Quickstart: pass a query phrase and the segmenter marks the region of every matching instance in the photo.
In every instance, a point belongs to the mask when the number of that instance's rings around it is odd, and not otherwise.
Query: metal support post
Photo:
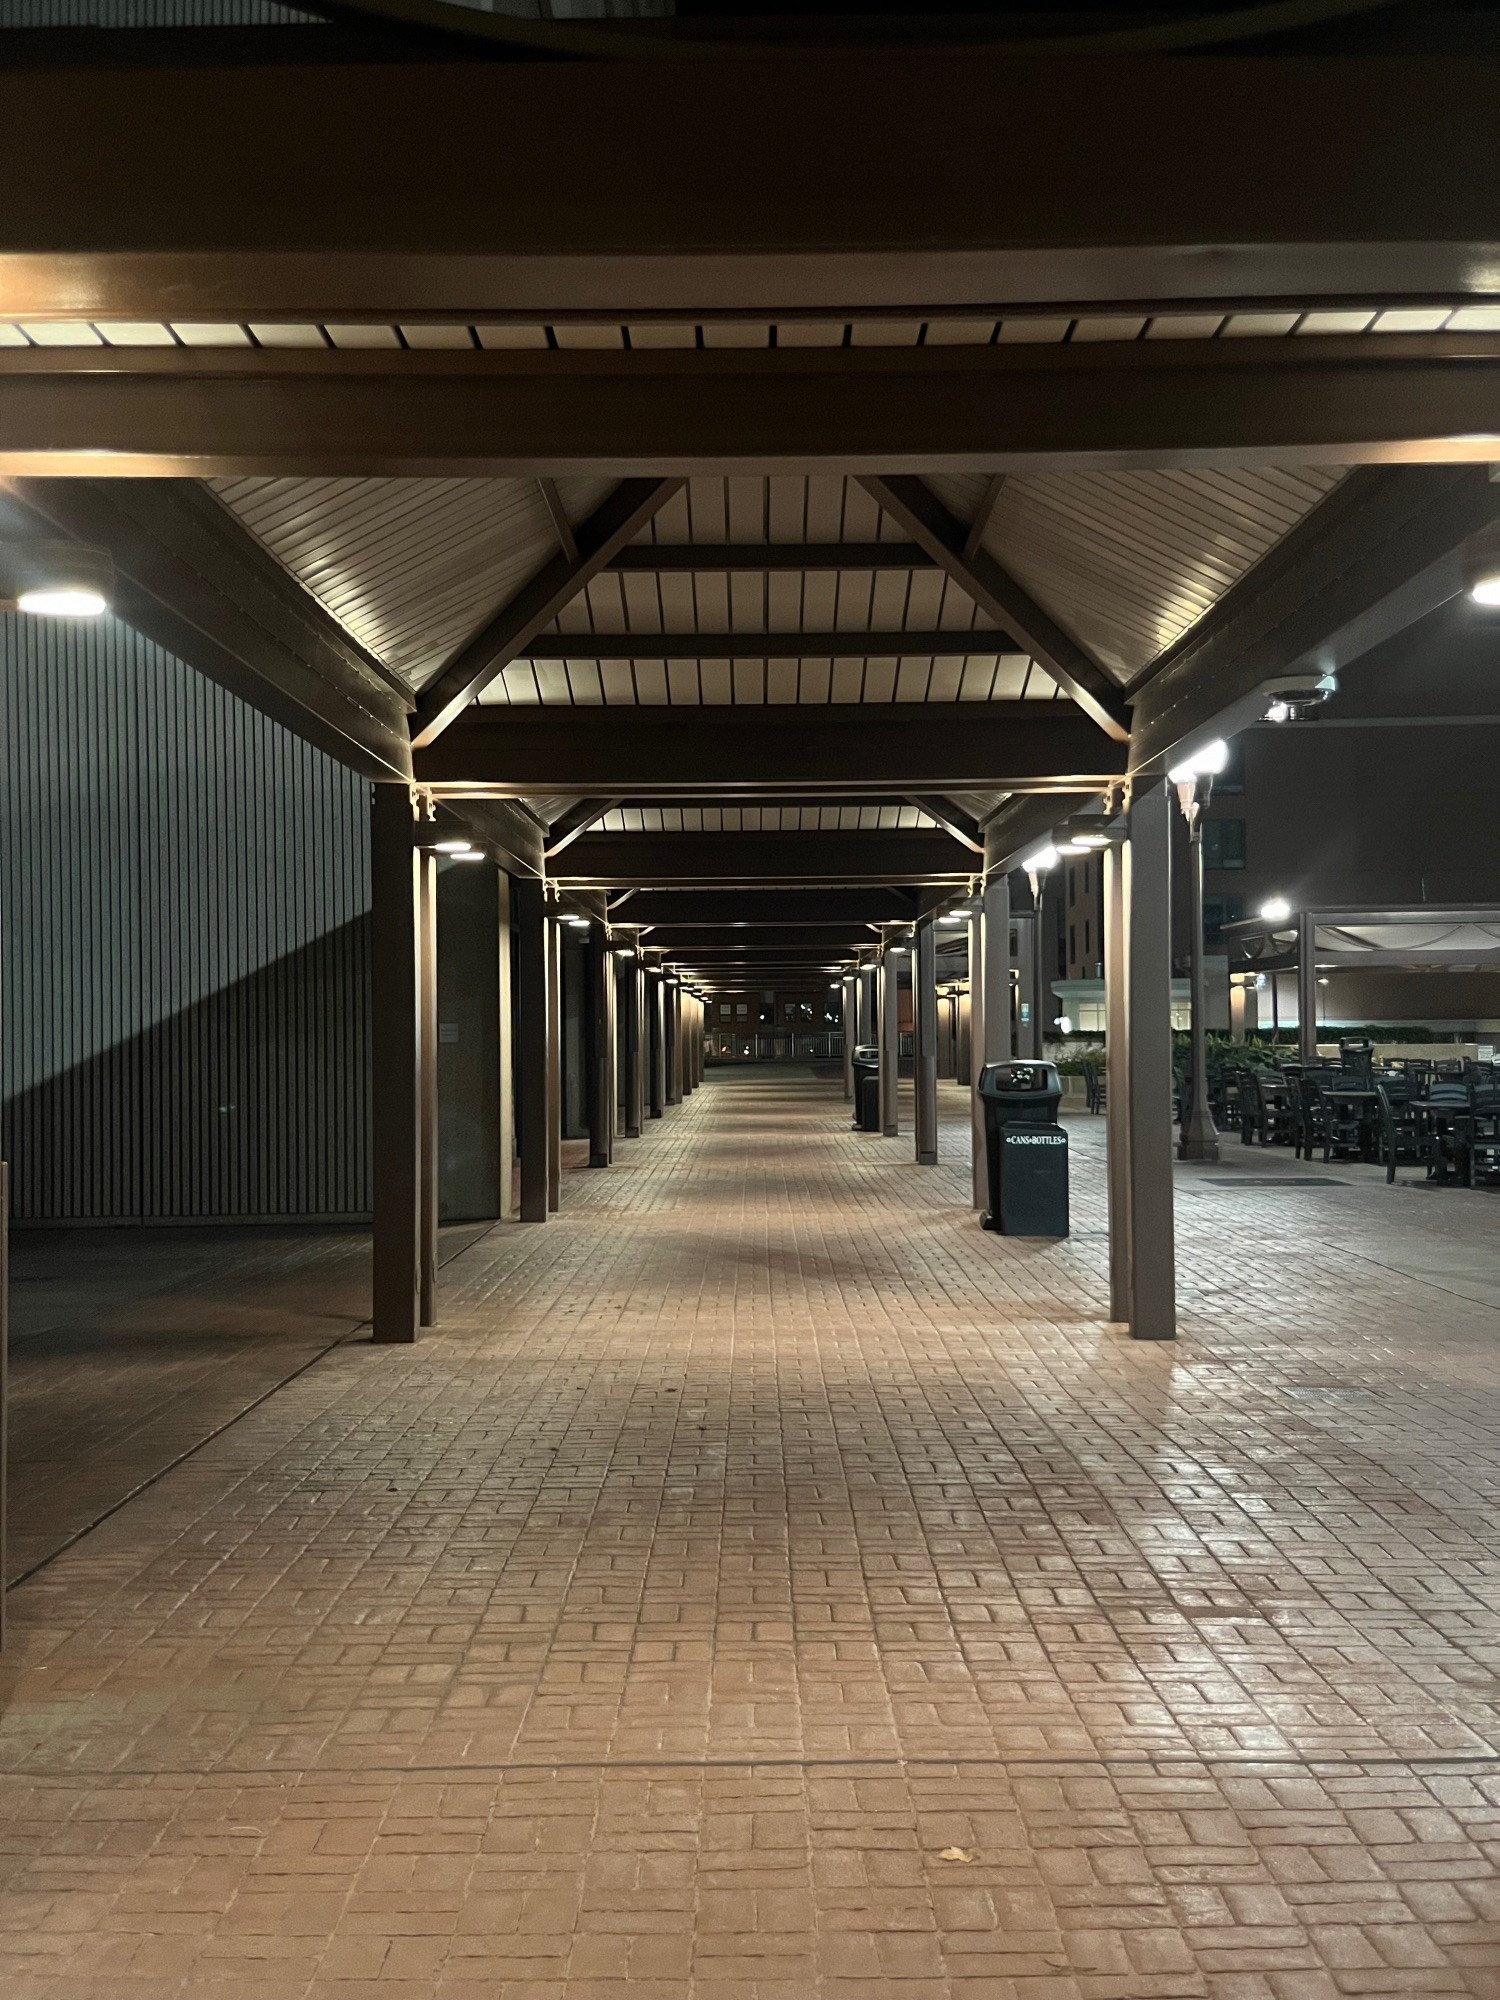
[[[1035,907],[1031,914],[1021,913],[1013,918],[1017,948],[1017,1013],[1015,1037],[1017,1057],[1037,1061],[1042,1055],[1041,1028],[1037,991],[1040,982],[1039,955],[1039,912]]]
[[[0,1161],[0,1581],[8,1574],[8,1503],[9,1441],[8,1319],[9,1289],[8,1259],[9,1247],[9,1172],[7,1163]],[[4,1650],[7,1635],[6,1592],[0,1584],[0,1651]]]
[[[613,1018],[610,992],[613,976],[613,960],[601,928],[595,925],[589,932],[586,949],[587,983],[586,1005],[587,1099],[590,1167],[605,1167],[611,1163],[614,1116],[613,1057]]]
[[[437,858],[433,852],[418,853],[420,1154],[420,1250],[419,1321],[424,1328],[437,1324],[437,1271],[439,1184],[437,988],[438,968]]]
[[[874,963],[860,966],[857,978],[856,1041],[860,1046],[868,1046],[878,1041],[877,1016],[877,998],[878,968]]]
[[[625,1106],[625,1137],[639,1138],[643,1129],[645,1116],[644,973],[637,959],[631,956],[622,961],[620,987],[624,1013]]]
[[[917,1165],[937,1165],[938,1155],[936,937],[933,916],[926,916],[917,923],[912,961],[912,1010],[914,1042],[915,1154]]]
[[[983,892],[984,927],[983,942],[983,974],[985,994],[984,1029],[981,1045],[983,1064],[1004,1062],[1012,1057],[1011,984],[1011,904],[1009,876],[999,873],[986,881]]]
[[[503,870],[496,871],[496,889],[498,901],[497,974],[499,1119],[498,1150],[499,1216],[507,1220],[516,1219],[515,1175],[516,1159],[515,1135],[516,1127],[512,977],[512,905],[510,876]]]
[[[666,1104],[670,1107],[682,1103],[680,986],[673,981],[664,982],[664,1000]]]
[[[521,877],[512,884],[511,905],[517,950],[517,1013],[516,1092],[520,1150],[520,1215],[523,1222],[546,1222],[548,1214],[548,1107],[549,1103],[547,926],[541,881]]]
[[[679,1003],[681,1026],[681,1054],[682,1092],[684,1100],[692,1094],[695,1084],[693,1052],[695,997],[679,988]]]
[[[1315,922],[1311,911],[1303,910],[1298,917],[1298,968],[1297,972],[1299,1057],[1303,1063],[1314,1062],[1317,1056],[1317,1002]]]
[[[1126,949],[1128,1044],[1130,1332],[1138,1339],[1175,1338],[1175,1258],[1172,1169],[1171,952],[1170,844],[1172,802],[1160,782],[1135,795],[1129,811],[1126,906],[1129,933]]]
[[[882,1132],[884,1136],[897,1136],[899,1131],[899,956],[887,949],[880,960],[879,1096]]]
[[[563,1063],[563,989],[564,962],[562,925],[553,918],[545,922],[547,981],[547,1196],[549,1212],[557,1212],[560,1206]]]
[[[980,897],[970,914],[968,926],[969,1008],[969,1077],[971,1120],[972,1203],[977,1210],[988,1208],[987,1152],[983,1103],[979,1093],[979,1081],[984,1062],[989,1028],[988,1013],[996,998],[988,983],[986,897]],[[1008,982],[997,1003],[1009,1009]]]
[[[1128,1323],[1131,1315],[1130,1230],[1130,1120],[1127,985],[1128,915],[1126,904],[1127,859],[1123,848],[1111,847],[1102,855],[1105,1000],[1106,1014],[1106,1130],[1111,1322]]]
[[[845,974],[840,983],[842,1037],[843,1041],[843,1086],[845,1102],[853,1102],[853,1051],[857,1034],[857,1013],[858,1007],[857,990],[858,980],[856,974]]]
[[[666,1049],[665,984],[659,973],[653,971],[648,974],[646,987],[648,1047],[649,1116],[654,1120],[662,1117],[665,1104]]]
[[[1202,828],[1201,810],[1195,810],[1189,824],[1190,947],[1190,1013],[1191,1101],[1179,1135],[1178,1157],[1186,1162],[1215,1163],[1220,1159],[1218,1136],[1209,1105],[1206,1054],[1206,999],[1204,955]]]
[[[373,1339],[379,1343],[412,1343],[418,1338],[421,1253],[420,1206],[421,1138],[419,1004],[420,966],[417,855],[413,796],[405,785],[381,782],[373,787],[371,822],[371,1001],[373,1204]]]

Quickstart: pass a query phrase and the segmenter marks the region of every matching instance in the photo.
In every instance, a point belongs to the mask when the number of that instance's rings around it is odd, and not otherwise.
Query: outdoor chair
[[[1097,1063],[1085,1060],[1082,1066],[1086,1107],[1089,1113],[1097,1114],[1103,1111],[1107,1104],[1107,1080],[1104,1072]]]
[[[1248,1107],[1249,1116],[1242,1116],[1241,1138],[1247,1144],[1257,1137],[1263,1145],[1291,1143],[1295,1136],[1295,1119],[1286,1079],[1276,1071],[1258,1070],[1253,1073],[1253,1096]]]
[[[1306,1079],[1306,1086],[1314,1094],[1319,1105],[1324,1162],[1328,1164],[1334,1157],[1359,1159],[1364,1156],[1368,1141],[1369,1125],[1368,1115],[1359,1104],[1340,1097],[1340,1089],[1369,1089],[1368,1072],[1354,1071]]]
[[[1421,1159],[1421,1116],[1411,1105],[1412,1086],[1405,1075],[1384,1075],[1374,1080],[1380,1117],[1380,1156],[1386,1167],[1387,1184],[1394,1183],[1397,1162],[1416,1163]]]
[[[1470,1113],[1465,1125],[1464,1166],[1467,1185],[1472,1188],[1482,1182],[1500,1178],[1500,1080],[1489,1077],[1470,1084]]]
[[[1460,1171],[1464,1127],[1470,1107],[1470,1094],[1467,1086],[1459,1080],[1435,1078],[1425,1090],[1419,1145],[1419,1156],[1430,1180],[1445,1181],[1456,1179]]]

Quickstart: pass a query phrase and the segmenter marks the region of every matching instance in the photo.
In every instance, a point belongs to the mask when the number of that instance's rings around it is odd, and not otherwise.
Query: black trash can
[[[1069,1234],[1068,1191],[1068,1137],[1057,1118],[1062,1088],[1055,1065],[1047,1062],[1014,1061],[984,1066],[978,1088],[984,1107],[990,1209],[980,1218],[983,1227],[1018,1236],[1061,1238]]]
[[[877,1044],[856,1045],[852,1056],[854,1103],[853,1129],[862,1132],[880,1133],[881,1128],[879,1082],[879,1050]]]

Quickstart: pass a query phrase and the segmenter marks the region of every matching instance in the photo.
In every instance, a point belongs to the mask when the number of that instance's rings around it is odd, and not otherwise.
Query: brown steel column
[[[499,1084],[499,1132],[498,1169],[501,1219],[516,1219],[517,1213],[515,1194],[515,1126],[514,1040],[512,1002],[512,902],[510,877],[503,869],[495,871],[498,907],[497,960],[498,1060]]]
[[[843,1083],[845,1100],[852,1103],[854,1093],[853,1084],[853,1054],[857,1033],[857,974],[845,974],[840,983],[842,1036],[843,1040]]]
[[[666,1096],[666,1050],[665,983],[656,971],[646,973],[646,1003],[648,1099],[649,1116],[653,1119],[662,1118]]]
[[[968,921],[968,956],[969,980],[968,1079],[970,1095],[971,1189],[972,1205],[982,1212],[989,1207],[986,1140],[983,1104],[978,1088],[981,1071],[984,1067],[989,1008],[994,999],[987,989],[987,973],[985,900],[982,894],[976,899]]]
[[[419,1325],[421,1113],[420,1097],[418,860],[413,799],[406,785],[380,782],[373,787],[371,817],[371,1003],[373,1206],[372,1336],[377,1343],[414,1343]]]
[[[1125,898],[1128,927],[1126,954],[1128,1063],[1130,1332],[1135,1339],[1175,1339],[1175,1256],[1173,1189],[1170,840],[1173,806],[1167,791],[1160,783],[1134,797],[1129,812],[1128,878]]]
[[[520,877],[511,884],[511,919],[516,933],[517,1017],[516,1054],[516,1101],[520,1157],[520,1217],[523,1222],[546,1222],[548,1214],[548,1026],[547,935],[542,882]]]
[[[684,1101],[690,1096],[694,1088],[693,1055],[693,996],[679,987],[678,1011],[680,1048],[680,1070],[682,1094]]]
[[[899,954],[887,948],[879,963],[879,1061],[878,1076],[882,1136],[898,1136],[899,1129]]]
[[[8,1492],[9,1446],[8,1321],[9,1181],[8,1164],[0,1161],[0,1581],[8,1574]],[[0,1582],[0,1652],[6,1643],[6,1592]]]
[[[585,958],[587,970],[586,1018],[587,1094],[590,1168],[611,1165],[614,1115],[613,1063],[612,1059],[613,1019],[609,990],[613,977],[613,962],[601,926],[594,925],[588,935]]]
[[[1131,1307],[1130,1171],[1129,1167],[1130,1125],[1127,977],[1129,920],[1126,904],[1127,863],[1123,849],[1111,847],[1102,856],[1106,1046],[1106,1131],[1110,1285],[1110,1319],[1117,1324],[1129,1323]]]
[[[1317,1060],[1317,997],[1315,923],[1311,911],[1302,911],[1298,917],[1298,965],[1297,970],[1299,1058],[1304,1064]]]
[[[669,1107],[682,1102],[681,1064],[681,1037],[680,986],[674,982],[664,982],[664,1059],[666,1103]]]
[[[624,1011],[625,1077],[625,1137],[639,1138],[644,1127],[646,1094],[645,1084],[646,1054],[645,1042],[644,995],[645,976],[637,958],[632,956],[622,961],[621,983]]]
[[[418,853],[420,1130],[420,1247],[419,1320],[424,1328],[437,1324],[438,1175],[437,904],[437,857],[431,852]]]
[[[545,923],[547,981],[547,1198],[549,1211],[556,1212],[560,1207],[562,1092],[563,952],[561,923],[548,918]]]
[[[912,961],[912,1010],[914,1041],[915,1153],[918,1165],[937,1165],[938,1157],[937,1020],[935,931],[933,918],[929,915],[917,923]]]

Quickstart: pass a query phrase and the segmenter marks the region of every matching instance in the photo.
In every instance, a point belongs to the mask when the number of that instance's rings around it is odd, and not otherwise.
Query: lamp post
[[[1228,747],[1218,739],[1167,773],[1189,828],[1191,911],[1190,954],[1190,1019],[1191,1103],[1180,1129],[1178,1159],[1211,1164],[1220,1160],[1218,1136],[1209,1107],[1206,1062],[1206,1006],[1204,960],[1203,871],[1201,835],[1203,809],[1209,804],[1214,776],[1225,768]]]
[[[1044,981],[1042,957],[1043,938],[1042,917],[1042,900],[1045,876],[1057,863],[1059,856],[1057,848],[1050,840],[1026,857],[1021,864],[1030,885],[1033,902],[1032,933],[1032,991],[1030,998],[1033,1046],[1038,1060],[1045,1056],[1043,1007]]]

